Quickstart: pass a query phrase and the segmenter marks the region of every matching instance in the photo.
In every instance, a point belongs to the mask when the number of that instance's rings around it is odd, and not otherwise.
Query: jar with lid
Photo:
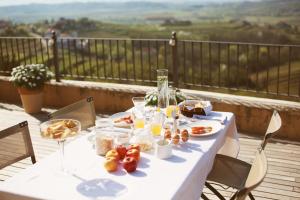
[[[103,130],[99,130],[96,132],[95,141],[96,152],[99,156],[100,155],[104,156],[109,150],[113,149],[114,145],[114,137],[113,133],[108,131]]]

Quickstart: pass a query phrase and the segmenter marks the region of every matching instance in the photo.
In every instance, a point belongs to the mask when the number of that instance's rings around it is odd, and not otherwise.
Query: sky
[[[36,3],[61,3],[74,2],[74,0],[12,0],[14,1],[10,0],[0,0],[0,6],[15,5],[25,4]],[[93,0],[79,0],[77,1],[84,2],[88,2]]]
[[[0,6],[18,5],[34,3],[42,3],[47,4],[52,3],[50,4],[60,3],[79,2],[118,2],[122,2],[131,1],[129,0],[0,0]],[[149,1],[160,2],[165,1],[169,1],[171,0],[133,0],[135,1]],[[190,1],[192,0],[172,0],[172,2],[179,2]],[[227,1],[242,1],[240,0],[213,0],[222,2]],[[210,0],[194,0],[195,2],[200,1],[198,2],[208,1],[212,1]]]

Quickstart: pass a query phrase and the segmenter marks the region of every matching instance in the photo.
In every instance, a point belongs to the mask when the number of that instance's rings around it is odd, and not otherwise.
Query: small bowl
[[[168,140],[163,139],[158,141],[157,141],[155,145],[155,153],[158,158],[162,159],[166,159],[172,156],[172,145],[170,141]]]

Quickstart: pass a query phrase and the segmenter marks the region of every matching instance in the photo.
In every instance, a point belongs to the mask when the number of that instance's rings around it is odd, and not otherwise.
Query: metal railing
[[[174,31],[170,39],[130,39],[108,38],[59,38],[54,31],[51,38],[0,37],[0,74],[9,75],[12,68],[21,64],[38,63],[43,63],[49,66],[55,73],[57,82],[62,78],[70,79],[104,81],[131,84],[156,85],[156,70],[160,68],[169,68],[169,78],[174,86],[182,88],[201,89],[242,94],[249,94],[257,96],[264,95],[270,97],[299,100],[300,94],[300,45],[294,45],[265,44],[249,43],[205,41],[179,40]]]

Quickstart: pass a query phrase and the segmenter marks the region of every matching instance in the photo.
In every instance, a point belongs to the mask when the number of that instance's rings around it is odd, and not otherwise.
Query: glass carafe
[[[168,106],[168,74],[168,70],[166,69],[161,69],[157,70],[157,80],[158,98],[158,105],[156,105],[160,108],[167,108]]]

